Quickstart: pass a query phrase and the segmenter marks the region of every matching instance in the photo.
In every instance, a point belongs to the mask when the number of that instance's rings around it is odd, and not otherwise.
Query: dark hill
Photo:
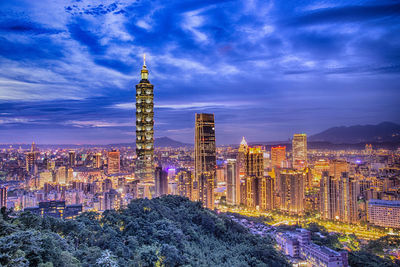
[[[102,214],[91,212],[82,214],[74,220],[63,220],[50,217],[41,218],[27,212],[13,218],[0,218],[0,266],[7,266],[122,266],[224,266],[228,267],[237,266],[290,266],[283,257],[273,247],[270,239],[252,235],[244,228],[231,220],[228,216],[205,209],[200,204],[178,196],[167,196],[150,200],[146,199],[140,199],[132,201],[127,208],[117,211],[107,211]]]
[[[346,144],[369,142],[400,142],[400,125],[394,123],[388,122],[384,122],[377,125],[363,125],[334,127],[326,130],[320,133],[313,135],[309,137],[309,141],[327,142],[336,143],[348,143]]]

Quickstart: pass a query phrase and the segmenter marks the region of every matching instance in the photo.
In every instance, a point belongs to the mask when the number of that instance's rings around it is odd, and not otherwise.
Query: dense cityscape
[[[165,1],[161,0],[13,0],[0,3],[0,267],[290,267],[400,267],[400,2],[395,0],[312,0],[294,1],[260,0]]]
[[[72,149],[59,147],[41,148],[33,142],[28,149],[14,144],[1,150],[1,206],[14,212],[28,211],[41,216],[49,216],[65,219],[73,219],[83,212],[125,209],[132,200],[142,198],[150,199],[166,195],[178,195],[201,203],[205,208],[230,214],[233,219],[247,228],[255,235],[269,236],[276,240],[277,246],[292,264],[300,266],[304,264],[314,266],[348,266],[348,251],[357,250],[350,242],[348,236],[355,238],[361,243],[391,235],[399,235],[400,223],[400,150],[376,149],[370,144],[365,144],[365,149],[353,150],[308,149],[307,135],[294,133],[291,144],[277,145],[248,144],[244,136],[238,145],[216,146],[216,130],[218,126],[214,114],[196,113],[194,147],[187,145],[180,147],[154,147],[154,87],[149,80],[147,67],[144,59],[140,82],[136,87],[136,148],[129,146],[83,146]],[[310,230],[303,228],[310,224],[322,226],[330,232],[344,234],[341,241],[344,249],[338,251],[323,245],[312,242]],[[386,257],[400,258],[400,248],[385,251]],[[277,230],[281,225],[294,226],[283,231]],[[251,218],[264,218],[255,225]],[[328,237],[319,231],[318,235],[323,239]]]

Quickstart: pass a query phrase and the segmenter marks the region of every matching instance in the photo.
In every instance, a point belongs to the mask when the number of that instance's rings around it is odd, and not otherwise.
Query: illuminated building
[[[5,187],[0,187],[0,208],[8,206],[7,205],[7,188]]]
[[[320,181],[320,206],[321,218],[329,220],[336,220],[348,223],[355,223],[359,221],[358,214],[358,209],[357,198],[359,194],[359,185],[357,181],[350,177],[347,172],[341,173],[340,178],[336,178],[325,171]]]
[[[37,149],[35,143],[33,142],[31,146],[31,148],[30,152],[27,152],[26,155],[26,171],[32,174],[37,174],[37,167],[36,163],[37,157]]]
[[[258,178],[262,178],[264,173],[264,166],[263,162],[264,156],[264,150],[259,145],[255,147],[248,147],[245,154],[245,179],[246,201],[246,206],[255,208],[259,204],[258,197],[259,196],[258,189]]]
[[[244,137],[243,137],[239,147],[237,157],[238,173],[240,178],[243,179],[246,173],[245,164],[245,154],[247,150],[248,146],[246,141]]]
[[[261,177],[257,178],[258,186],[257,184],[258,193],[257,191],[258,197],[257,196],[258,201],[258,205],[261,210],[270,210],[274,209],[274,179],[268,176],[266,177]]]
[[[65,166],[61,166],[57,169],[56,178],[56,183],[61,184],[65,184],[67,181],[67,171]]]
[[[155,194],[156,196],[160,196],[168,194],[168,173],[160,167],[156,167],[155,170]]]
[[[101,156],[102,157],[101,153],[96,153],[94,156],[94,168],[96,168],[100,169],[102,166],[102,160]]]
[[[214,182],[216,174],[216,155],[215,132],[214,114],[203,114],[195,114],[195,182],[196,184],[194,190],[198,191],[198,199],[208,208],[213,209],[214,205]]]
[[[115,174],[120,172],[120,152],[117,150],[113,150],[108,152],[108,158],[107,156],[108,162],[108,174]]]
[[[338,208],[338,212],[339,220],[343,222],[350,223],[354,223],[358,222],[358,208],[357,199],[359,192],[359,187],[357,182],[349,176],[347,172],[343,172],[338,182],[338,190],[336,191],[338,194],[337,200],[338,202],[337,206]]]
[[[76,152],[74,151],[69,151],[69,166],[74,167],[76,164]]]
[[[182,170],[184,171],[180,171],[177,175],[178,183],[178,193],[180,196],[184,196],[190,199],[192,199],[192,193],[193,181],[192,174],[190,171]]]
[[[277,146],[275,147],[271,147],[271,167],[274,167],[281,168],[284,161],[286,161],[286,147],[284,146]]]
[[[285,169],[280,171],[277,175],[277,188],[280,200],[279,208],[283,211],[293,214],[297,214],[300,215],[304,213],[304,195],[305,197],[304,188],[304,173],[300,171]]]
[[[227,169],[226,167],[227,175],[227,204],[230,205],[236,205],[240,204],[240,179],[238,171],[237,160],[235,159],[227,159]]]
[[[307,165],[307,138],[306,134],[294,134],[292,142],[292,152],[293,164],[293,168],[297,169],[301,169],[306,167]]]
[[[46,201],[44,202],[39,202],[39,206],[33,207],[28,207],[23,210],[28,211],[29,211],[35,214],[39,215],[43,217],[45,216],[49,216],[57,218],[73,218],[77,216],[78,214],[82,212],[82,206],[81,204],[77,205],[66,205],[65,201]]]
[[[347,161],[338,159],[337,159],[330,161],[330,175],[337,179],[339,179],[340,178],[342,173],[345,172],[349,172],[349,165]]]
[[[141,73],[141,80],[136,86],[136,152],[137,156],[135,172],[135,177],[142,182],[151,184],[154,183],[154,90],[154,86],[148,81],[148,71],[145,62],[145,57]]]
[[[369,223],[379,226],[384,227],[396,228],[400,228],[400,201],[380,200],[376,199],[372,199],[368,201],[368,211],[367,215]]]

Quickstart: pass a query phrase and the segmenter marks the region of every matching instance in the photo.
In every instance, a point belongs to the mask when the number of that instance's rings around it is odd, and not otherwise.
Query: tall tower
[[[307,138],[306,134],[294,134],[292,142],[293,167],[296,169],[301,169],[307,167]]]
[[[216,154],[215,129],[214,114],[203,114],[196,114],[195,121],[195,189],[198,193],[198,198],[207,208],[214,209],[214,181],[216,173]]]
[[[153,91],[154,87],[148,80],[148,72],[145,61],[145,55],[144,57],[144,61],[141,73],[141,80],[136,86],[136,151],[137,157],[135,173],[135,177],[141,181],[139,182],[150,183],[154,183],[154,95]]]
[[[107,156],[108,162],[108,174],[115,174],[120,172],[120,151],[116,150],[113,150],[108,152],[108,158]]]

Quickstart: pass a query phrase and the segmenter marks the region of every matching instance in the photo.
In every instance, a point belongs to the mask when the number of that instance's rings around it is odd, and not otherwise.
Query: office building
[[[102,155],[101,153],[97,153],[94,155],[93,162],[93,167],[98,169],[102,168],[103,165],[102,160]]]
[[[248,145],[244,137],[243,137],[238,150],[237,159],[237,164],[238,172],[240,179],[244,179],[245,173],[246,175],[245,162],[245,154],[247,150],[248,146]]]
[[[287,212],[291,214],[295,214],[302,215],[304,212],[304,198],[305,194],[304,189],[304,173],[300,171],[287,169],[282,169],[277,175],[277,188],[280,200],[279,207],[281,210]]]
[[[70,167],[74,167],[76,164],[76,152],[74,151],[69,151],[69,165]]]
[[[334,177],[335,179],[339,179],[341,176],[343,172],[349,172],[349,163],[345,160],[338,159],[334,159],[333,161],[332,159],[329,165],[330,167],[329,173],[330,171],[330,175]]]
[[[293,168],[297,169],[301,169],[306,167],[307,165],[307,138],[306,134],[294,134],[292,142],[292,150]]]
[[[160,196],[168,194],[168,175],[167,171],[163,170],[162,167],[156,167],[155,170],[155,176],[154,174],[155,180],[155,196]]]
[[[272,168],[276,167],[277,168],[281,168],[283,164],[286,160],[286,147],[284,146],[274,146],[276,147],[271,147],[271,166]]]
[[[5,207],[7,207],[7,188],[3,186],[1,187],[0,188],[0,208]]]
[[[117,150],[113,150],[108,152],[108,158],[107,156],[108,162],[108,174],[115,174],[120,172],[120,152]]]
[[[192,200],[193,180],[192,173],[189,171],[185,170],[181,170],[177,175],[178,185],[178,195],[186,197]]]
[[[236,159],[227,159],[226,175],[227,179],[227,204],[230,205],[239,205],[240,203],[240,183],[239,170]]]
[[[143,66],[141,72],[141,80],[136,86],[136,154],[137,156],[135,172],[135,178],[144,183],[154,183],[154,91],[154,87],[148,79],[148,72],[144,58]]]
[[[336,178],[325,171],[320,181],[320,211],[322,219],[332,220],[336,220],[347,223],[355,223],[359,222],[358,205],[357,201],[360,190],[359,187],[359,183],[346,172],[341,173],[340,178]]]
[[[31,174],[36,175],[38,171],[37,166],[37,159],[38,153],[37,148],[34,142],[33,142],[31,146],[31,150],[30,151],[26,153],[26,171]]]
[[[369,223],[379,226],[383,227],[394,228],[400,228],[400,201],[390,200],[384,200],[372,199],[368,201],[368,211],[367,215]]]
[[[245,179],[246,201],[246,206],[254,208],[259,205],[259,201],[258,196],[259,196],[258,187],[258,179],[264,177],[264,166],[263,162],[264,158],[264,152],[263,148],[259,146],[253,147],[248,147],[245,154]]]
[[[216,154],[215,129],[214,114],[195,114],[195,180],[197,188],[193,189],[198,192],[198,199],[208,208],[213,209],[214,205],[214,184],[216,173]]]

